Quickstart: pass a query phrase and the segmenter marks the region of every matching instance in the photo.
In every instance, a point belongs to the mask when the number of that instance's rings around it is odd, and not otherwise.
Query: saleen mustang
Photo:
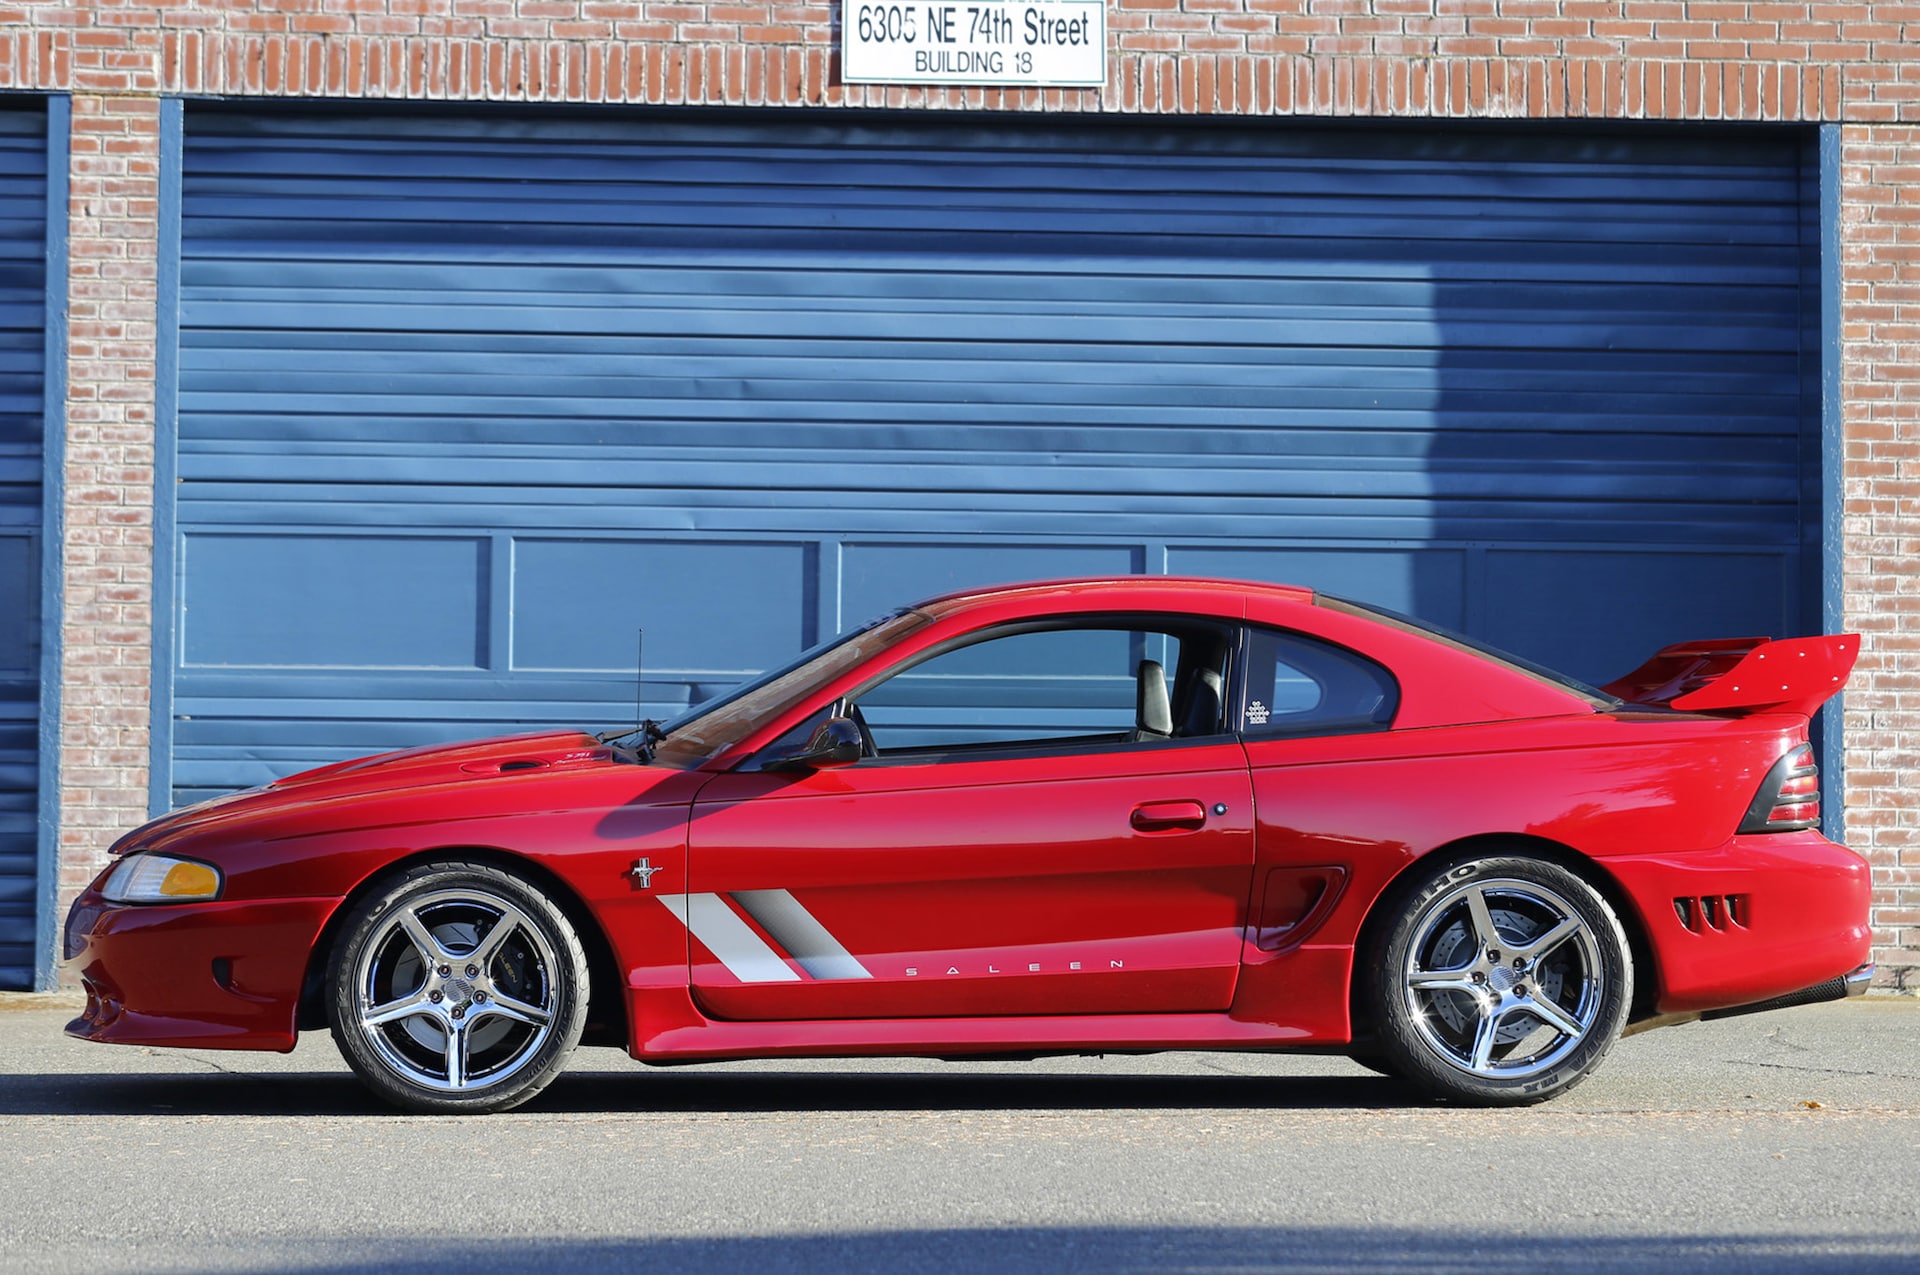
[[[65,949],[89,996],[70,1034],[109,1043],[291,1050],[300,1030],[326,1025],[360,1079],[388,1102],[423,1112],[500,1111],[539,1093],[581,1041],[620,1044],[649,1064],[780,1056],[910,1055],[952,1058],[1193,1049],[1340,1051],[1440,1098],[1479,1104],[1534,1103],[1575,1085],[1633,1028],[1855,994],[1869,981],[1868,865],[1822,835],[1808,717],[1845,682],[1858,637],[1697,642],[1674,646],[1599,690],[1395,615],[1298,588],[1195,579],[1142,578],[1041,582],[942,596],[888,615],[669,723],[611,736],[551,733],[425,748],[332,765],[175,812],[128,835],[68,917]]]

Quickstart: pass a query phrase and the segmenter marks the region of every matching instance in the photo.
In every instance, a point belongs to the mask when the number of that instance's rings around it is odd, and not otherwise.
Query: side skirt
[[[1338,1043],[1304,1026],[1240,1021],[1224,1013],[1041,1016],[990,1018],[825,1020],[772,1022],[727,1022],[705,1018],[684,989],[637,989],[631,992],[632,1056],[643,1062],[696,1061],[746,1057],[844,1057],[901,1056],[951,1058],[998,1054],[1155,1052],[1174,1049],[1223,1050],[1307,1048]]]

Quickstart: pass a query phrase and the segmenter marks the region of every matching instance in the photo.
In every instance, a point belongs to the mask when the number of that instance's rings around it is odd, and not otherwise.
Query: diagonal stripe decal
[[[802,980],[778,951],[767,944],[733,908],[738,907],[778,943],[811,980],[870,979],[872,974],[786,889],[738,891],[724,896],[718,893],[658,895],[659,901],[743,984]]]
[[[868,979],[873,975],[786,889],[735,891],[731,897],[758,924],[814,979]]]
[[[744,983],[799,981],[801,977],[738,916],[717,893],[656,896],[727,969],[736,978]]]

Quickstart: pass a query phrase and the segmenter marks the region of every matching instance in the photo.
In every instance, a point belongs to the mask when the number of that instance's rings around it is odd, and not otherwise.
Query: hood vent
[[[502,760],[492,760],[468,763],[461,767],[462,771],[474,774],[485,774],[508,773],[545,769],[550,764],[543,760],[531,758],[510,758]]]

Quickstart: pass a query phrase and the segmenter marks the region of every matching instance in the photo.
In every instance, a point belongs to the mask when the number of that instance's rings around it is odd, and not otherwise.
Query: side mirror
[[[820,725],[800,752],[767,765],[763,769],[776,771],[825,769],[851,765],[860,759],[864,747],[861,729],[849,718],[835,716]]]

